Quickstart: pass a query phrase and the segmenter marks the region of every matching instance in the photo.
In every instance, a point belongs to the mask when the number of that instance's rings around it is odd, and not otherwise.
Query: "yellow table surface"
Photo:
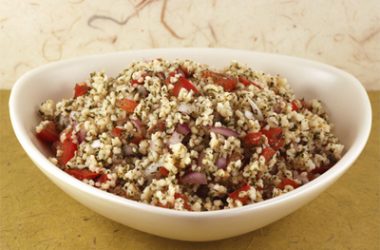
[[[45,177],[30,160],[19,144],[12,130],[8,113],[8,103],[9,91],[0,91],[0,240],[0,249],[380,249],[380,132],[380,92],[369,92],[373,110],[373,120],[372,131],[367,145],[359,158],[346,174],[325,192],[312,202],[288,216],[266,227],[241,236],[220,241],[201,243],[182,242],[161,238],[138,231],[105,218],[86,208],[68,196]]]

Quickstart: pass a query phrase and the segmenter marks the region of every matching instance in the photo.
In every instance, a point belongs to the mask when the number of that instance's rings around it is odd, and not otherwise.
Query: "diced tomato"
[[[308,173],[308,176],[309,180],[313,180],[314,179],[318,176],[324,173],[332,167],[332,164],[328,164],[328,165],[321,166],[314,169]]]
[[[185,194],[175,193],[174,196],[175,199],[179,199],[180,198],[186,201],[187,201],[188,198],[187,197]]]
[[[331,168],[331,167],[330,163],[329,165],[321,166],[312,170],[311,172],[314,174],[322,174],[324,173]]]
[[[298,111],[299,109],[299,108],[295,100],[294,99],[291,103],[292,109],[292,111]]]
[[[88,179],[92,179],[93,180],[102,174],[94,172],[93,172],[87,169],[68,169],[64,171],[76,178],[80,180]]]
[[[112,129],[111,134],[115,137],[120,137],[122,133],[122,129],[121,129],[117,127],[116,127]]]
[[[182,83],[181,85],[178,81],[174,86],[173,91],[173,95],[177,97],[178,97],[179,94],[181,89],[183,88]]]
[[[263,134],[260,132],[250,132],[252,133],[247,133],[243,140],[245,144],[245,145],[250,146],[256,146],[260,145],[262,136]]]
[[[239,196],[240,192],[244,191],[248,191],[251,187],[251,186],[247,184],[229,194],[229,196],[231,199],[238,200],[244,205],[248,203],[250,199],[248,195],[247,194],[242,197]]]
[[[74,93],[75,91],[74,95],[74,98],[85,95],[88,91],[90,89],[88,85],[84,82],[80,82],[82,83],[77,83],[75,86]]]
[[[97,180],[98,182],[103,183],[104,183],[109,180],[107,174],[101,174],[99,178]]]
[[[179,68],[178,68],[174,71],[169,73],[168,77],[165,79],[165,83],[168,84],[172,83],[171,82],[170,79],[171,77],[175,77],[175,75],[179,74],[181,79],[181,77],[185,78],[189,76],[188,72],[186,68],[180,66]]]
[[[318,176],[324,173],[332,167],[332,164],[326,164],[328,165],[321,166],[314,169],[308,173],[308,176],[309,180],[313,180],[314,179]]]
[[[202,77],[208,78],[209,77],[213,78],[214,83],[220,85],[224,88],[224,90],[229,92],[233,91],[236,87],[237,83],[237,79],[236,79],[225,74],[214,72],[212,71],[206,70],[202,72]]]
[[[285,142],[284,138],[282,136],[283,131],[282,130],[280,127],[275,127],[277,128],[271,128],[268,130],[261,130],[264,135],[268,138],[268,142],[271,147],[276,150],[277,150],[284,146]]]
[[[123,110],[124,110],[130,113],[133,113],[135,109],[138,104],[136,101],[125,98],[123,99],[118,100],[116,105]]]
[[[59,133],[54,122],[50,121],[48,121],[48,122],[44,124],[44,126],[42,130],[36,134],[38,138],[42,141],[46,143],[53,143],[59,140]]]
[[[135,79],[133,79],[130,81],[132,85],[137,84],[139,84],[139,81]]]
[[[269,147],[265,147],[267,148],[263,148],[263,150],[261,154],[265,159],[265,161],[269,161],[276,153],[276,151]]]
[[[138,145],[144,138],[143,137],[139,135],[135,135],[135,137],[134,135],[130,142],[135,144]]]
[[[291,103],[292,109],[292,111],[299,111],[300,107],[301,109],[299,102],[298,104],[297,100],[293,100]]]
[[[190,81],[183,77],[181,77],[177,80],[179,81],[174,85],[173,91],[173,95],[177,97],[178,97],[179,94],[181,89],[184,88],[188,91],[193,90],[194,93],[199,93],[199,91],[197,89]]]
[[[188,198],[185,194],[175,193],[174,196],[175,199],[183,199],[184,203],[184,208],[187,210],[191,211],[191,207],[188,202]]]
[[[74,157],[75,153],[77,150],[77,144],[74,143],[71,138],[71,132],[69,133],[67,133],[66,138],[62,143],[60,143],[59,147],[62,151],[62,156],[61,154],[58,158],[59,165],[63,166],[66,165],[67,162]]]
[[[277,186],[280,189],[284,189],[285,187],[285,186],[289,185],[293,187],[294,188],[296,188],[300,186],[300,185],[293,180],[292,180],[288,178],[284,178],[281,183]]]
[[[245,86],[247,86],[251,85],[251,81],[249,81],[246,77],[242,76],[238,76],[240,77],[238,78],[241,83]]]
[[[243,76],[239,76],[239,81],[245,86],[253,85],[258,88],[261,89],[262,89],[261,86],[260,86],[256,83],[249,80],[245,77]]]
[[[159,207],[166,208],[170,208],[171,206],[172,205],[168,203],[166,204],[165,205],[160,202],[158,202],[157,205]]]
[[[235,78],[227,77],[222,77],[224,78],[220,78],[215,81],[216,84],[221,85],[224,89],[226,91],[230,92],[234,90],[237,84],[237,80]]]
[[[159,172],[163,177],[167,177],[169,175],[169,171],[164,167],[159,167]]]
[[[226,77],[224,76],[226,75],[219,73],[208,70],[206,70],[202,72],[202,77],[206,78],[210,77],[215,79],[216,78]]]
[[[281,137],[282,133],[282,128],[278,127],[274,128],[270,128],[269,130],[263,129],[262,132],[268,139],[279,139]]]

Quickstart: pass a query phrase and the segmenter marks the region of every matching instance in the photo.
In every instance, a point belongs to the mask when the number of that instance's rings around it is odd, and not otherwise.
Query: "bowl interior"
[[[178,58],[189,59],[208,64],[217,69],[225,67],[233,60],[246,64],[254,69],[273,74],[279,74],[287,78],[296,95],[307,99],[316,98],[322,100],[331,120],[335,126],[335,132],[345,147],[345,151],[349,150],[356,139],[366,128],[370,116],[368,106],[368,98],[357,80],[349,74],[329,66],[305,60],[284,56],[223,49],[212,50],[208,49],[163,49],[155,50],[124,52],[83,58],[60,62],[42,67],[27,74],[22,77],[13,91],[13,105],[10,110],[20,125],[18,129],[28,137],[36,147],[46,155],[50,153],[34,137],[34,129],[38,121],[37,111],[40,103],[47,99],[59,100],[63,98],[72,97],[74,83],[86,80],[90,72],[104,70],[108,76],[115,76],[130,63],[137,60],[147,60],[155,58],[174,59]]]

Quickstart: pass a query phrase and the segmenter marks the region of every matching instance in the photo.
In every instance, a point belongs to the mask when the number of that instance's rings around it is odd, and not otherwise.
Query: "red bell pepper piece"
[[[184,208],[187,210],[191,211],[191,207],[188,202],[188,198],[185,194],[175,193],[174,196],[175,199],[183,199],[184,203]]]
[[[277,150],[284,146],[285,142],[284,138],[282,136],[283,131],[282,130],[280,127],[275,127],[277,128],[271,128],[268,130],[261,130],[262,133],[268,138],[268,142],[271,147],[276,150]]]
[[[111,134],[115,137],[120,137],[122,133],[122,129],[121,129],[117,127],[116,127],[112,129]]]
[[[99,178],[96,180],[101,183],[105,183],[107,180],[108,182],[108,178],[107,174],[101,174]]]
[[[239,78],[238,78],[241,83],[245,86],[253,85],[258,88],[261,89],[262,89],[261,86],[260,86],[256,83],[249,80],[245,77],[243,76],[239,76]]]
[[[266,162],[270,160],[276,153],[276,151],[269,147],[265,147],[267,148],[263,148],[263,150],[261,154],[265,159]]]
[[[74,94],[74,98],[85,95],[88,91],[90,89],[88,85],[84,82],[80,82],[82,83],[78,83],[75,85]]]
[[[87,169],[68,169],[64,171],[76,178],[80,180],[88,179],[92,179],[93,180],[97,178],[97,177],[101,175],[101,173],[99,173],[93,172]]]
[[[176,82],[173,89],[173,95],[177,97],[178,97],[179,94],[181,89],[184,88],[188,91],[193,90],[194,93],[199,93],[198,89],[193,85],[190,81],[183,77],[179,77],[177,84]]]
[[[136,101],[125,98],[124,98],[117,101],[116,106],[123,110],[124,110],[130,113],[133,113],[135,109],[138,104]]]
[[[133,136],[133,138],[129,141],[132,143],[138,145],[144,138],[143,137],[139,135],[137,135]]]
[[[227,77],[222,77],[224,78],[217,79],[215,82],[216,84],[221,85],[224,89],[224,90],[229,92],[233,91],[236,87],[237,83],[237,80],[235,78]]]
[[[263,135],[262,132],[250,132],[252,133],[247,133],[243,140],[245,144],[245,145],[250,146],[256,146],[260,145],[262,136]]]
[[[63,166],[67,164],[66,163],[74,157],[75,153],[77,150],[77,144],[73,142],[72,137],[71,139],[72,132],[70,132],[66,134],[66,137],[64,141],[58,146],[62,151],[62,153],[58,158],[59,165]]]
[[[284,189],[285,187],[285,186],[289,185],[293,187],[294,188],[296,188],[300,186],[300,185],[293,180],[292,180],[288,178],[284,178],[281,183],[277,186],[280,189]]]
[[[53,143],[59,140],[59,133],[54,122],[50,121],[48,121],[48,122],[44,124],[44,126],[42,130],[36,134],[37,136],[37,138],[46,143]]]
[[[246,184],[233,192],[229,194],[229,196],[231,199],[238,200],[244,205],[248,203],[250,199],[248,195],[247,194],[242,197],[239,196],[240,192],[245,191],[247,191],[252,187],[248,184]]]
[[[159,174],[160,172],[161,176],[166,177],[169,175],[169,171],[164,167],[159,167]]]
[[[213,78],[214,83],[220,85],[224,88],[224,90],[229,92],[233,91],[236,87],[237,83],[237,79],[236,79],[225,74],[215,72],[207,70],[202,72],[202,77],[208,78],[209,77]]]

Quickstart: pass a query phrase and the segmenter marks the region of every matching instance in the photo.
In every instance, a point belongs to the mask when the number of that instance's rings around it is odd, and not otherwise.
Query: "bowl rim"
[[[250,213],[257,210],[268,208],[287,201],[295,199],[301,195],[306,195],[323,186],[329,182],[335,176],[339,176],[348,169],[351,165],[358,157],[365,146],[370,134],[372,122],[372,110],[368,95],[360,81],[350,74],[335,67],[322,63],[302,58],[279,54],[259,52],[247,50],[220,48],[162,48],[158,49],[150,49],[123,51],[92,55],[84,56],[55,62],[44,65],[31,70],[22,75],[15,83],[11,91],[9,102],[9,110],[12,126],[15,134],[24,150],[40,170],[43,170],[44,174],[48,173],[68,185],[91,196],[95,196],[108,202],[115,203],[119,205],[142,210],[146,212],[174,217],[200,218],[209,217],[221,217],[232,216],[244,213]],[[211,211],[181,211],[163,208],[118,196],[89,185],[69,175],[52,163],[38,150],[29,137],[26,129],[22,125],[20,116],[16,112],[19,106],[18,97],[23,88],[29,84],[28,79],[41,73],[57,67],[65,66],[72,63],[82,63],[89,60],[97,60],[104,57],[121,56],[127,56],[133,54],[147,54],[155,52],[160,52],[165,58],[165,54],[170,53],[180,54],[181,51],[200,53],[248,53],[253,57],[270,57],[295,63],[301,63],[305,65],[328,71],[333,74],[337,74],[347,79],[347,84],[352,84],[356,89],[358,97],[363,101],[365,107],[368,112],[356,137],[350,148],[337,163],[326,172],[314,180],[309,182],[294,190],[285,194],[264,201],[235,208]]]

